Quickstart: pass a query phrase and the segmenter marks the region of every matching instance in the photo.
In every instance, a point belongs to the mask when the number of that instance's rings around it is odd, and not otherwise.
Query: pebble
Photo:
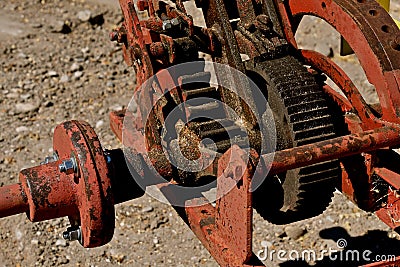
[[[123,108],[122,106],[118,104],[113,104],[115,105],[111,105],[109,108],[110,111],[118,111],[123,109]],[[130,109],[131,111],[131,106]]]
[[[306,230],[303,228],[299,226],[288,226],[286,227],[285,228],[285,232],[288,237],[294,240],[296,240],[298,239],[306,233]]]
[[[70,82],[69,81],[69,76],[65,74],[63,75],[62,75],[59,82],[62,83]]]
[[[23,94],[19,97],[22,99],[26,100],[32,97],[32,95],[28,93],[29,94]]]
[[[99,120],[98,122],[97,120],[96,127],[96,128],[100,128],[104,125],[104,121],[103,120]]]
[[[49,77],[58,77],[58,73],[56,71],[50,70],[52,71],[48,71],[48,73],[47,73]]]
[[[151,212],[155,209],[151,206],[145,206],[147,207],[143,207],[141,211],[142,213]]]
[[[83,70],[83,67],[77,63],[75,62],[71,65],[70,70],[73,72],[79,71]]]
[[[328,217],[327,215],[325,219],[328,221],[333,222],[335,221],[332,217],[328,215]]]
[[[156,236],[154,239],[153,237],[153,243],[155,244],[159,244],[159,240]]]
[[[125,258],[125,255],[124,255],[120,253],[119,253],[113,249],[110,250],[110,255],[112,259],[119,263],[122,263]]]
[[[23,238],[23,233],[18,229],[16,229],[15,232],[15,236],[17,240],[21,240],[22,236]]]
[[[84,22],[85,22],[89,21],[92,15],[91,11],[89,10],[81,10],[83,11],[79,11],[77,14],[78,19]]]
[[[17,93],[9,93],[5,95],[7,96],[6,97],[10,99],[14,98],[18,98],[19,96],[19,94]]]
[[[19,58],[27,59],[29,57],[27,55],[21,52],[21,54],[20,52],[17,56],[17,58]]]
[[[39,240],[37,239],[32,239],[31,242],[31,244],[36,246],[37,245],[39,244]]]
[[[58,21],[54,23],[49,27],[51,27],[51,31],[54,33],[60,33],[67,34],[71,32],[72,31],[70,27],[62,21]]]
[[[31,26],[33,28],[41,28],[44,26],[42,24],[38,23],[32,23]]]
[[[62,239],[58,239],[55,244],[57,246],[66,247],[67,245],[67,244],[66,240]]]
[[[90,52],[90,48],[88,47],[83,48],[81,49],[82,53],[86,54]]]
[[[25,132],[29,131],[29,128],[25,126],[20,126],[16,128],[16,132],[18,133]]]
[[[261,246],[264,248],[268,248],[272,246],[273,244],[271,242],[267,241],[263,240],[265,241],[261,241]]]
[[[32,112],[38,110],[39,106],[31,103],[17,103],[15,106],[17,114],[18,113],[27,113]]]
[[[79,78],[83,76],[83,72],[81,71],[77,71],[74,73],[74,76],[75,78]]]

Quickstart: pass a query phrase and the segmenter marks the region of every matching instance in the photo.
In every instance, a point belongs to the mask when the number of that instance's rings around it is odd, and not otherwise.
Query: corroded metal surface
[[[26,195],[22,187],[21,183],[17,183],[19,184],[8,185],[0,187],[0,194],[1,198],[0,205],[0,217],[4,217],[22,213],[28,210],[29,208]]]
[[[252,251],[252,205],[250,188],[251,184],[251,178],[255,167],[247,159],[247,153],[236,146],[230,148],[218,162],[218,168],[219,180],[217,190],[217,196],[222,196],[216,203],[216,208],[209,204],[198,206],[189,206],[194,204],[199,200],[194,199],[186,204],[189,204],[185,209],[185,214],[190,227],[221,266],[263,266],[257,259]]]
[[[242,98],[221,88],[214,88],[208,85],[185,90],[183,80],[198,75],[207,75],[202,65],[187,77],[175,77],[163,69],[175,64],[199,60],[198,52],[208,53],[214,61],[227,64],[239,71],[246,72],[241,53],[260,62],[287,55],[296,56],[312,67],[308,70],[326,74],[341,89],[345,97],[326,85],[321,85],[328,96],[338,105],[344,128],[342,136],[259,156],[252,149],[253,160],[246,161],[246,152],[222,137],[218,144],[219,160],[206,168],[205,172],[218,176],[216,208],[211,205],[189,206],[205,200],[194,198],[187,201],[187,205],[178,211],[219,264],[226,266],[262,266],[252,252],[252,196],[250,189],[253,172],[266,176],[332,159],[340,159],[343,171],[342,190],[362,208],[373,211],[392,228],[400,229],[400,208],[399,204],[400,176],[395,170],[376,165],[380,156],[378,149],[400,145],[400,31],[387,13],[374,1],[332,0],[289,0],[259,1],[239,0],[230,2],[219,0],[197,0],[196,5],[202,8],[207,28],[196,27],[181,1],[174,6],[155,0],[150,1],[140,0],[136,4],[138,11],[147,11],[149,17],[140,21],[133,0],[119,0],[125,20],[121,26],[110,34],[110,39],[122,44],[126,63],[134,67],[137,75],[137,88],[131,94],[140,105],[135,115],[125,111],[110,114],[111,127],[119,139],[130,144],[124,156],[121,150],[104,152],[94,131],[87,123],[75,121],[65,122],[57,127],[54,134],[54,148],[59,160],[20,171],[20,184],[0,187],[0,217],[25,212],[33,222],[69,215],[72,226],[82,228],[82,244],[86,247],[101,246],[111,239],[114,228],[114,204],[138,197],[144,194],[132,180],[112,180],[118,176],[145,176],[147,167],[152,166],[163,176],[171,180],[157,185],[162,191],[167,192],[172,183],[194,184],[201,175],[192,174],[174,169],[162,149],[164,140],[159,128],[165,121],[172,103],[176,106],[200,95],[213,94],[212,98],[223,102],[235,110],[252,139],[260,136],[254,114],[254,96],[248,84],[240,82],[237,76],[229,76],[238,86],[237,91]],[[294,36],[303,15],[313,15],[325,20],[345,38],[357,55],[369,81],[375,86],[380,100],[379,105],[373,107],[366,104],[358,90],[344,72],[328,58],[313,51],[298,51]],[[180,126],[176,123],[173,127],[183,129],[181,142],[169,143],[170,147],[184,150],[184,156],[193,160],[199,156],[200,138],[221,136],[221,128],[207,121]],[[201,106],[184,105],[182,116],[186,123],[201,107],[210,109],[214,107],[211,102]],[[376,180],[384,184],[381,195],[374,195],[371,190]],[[152,75],[156,75],[154,83],[144,88],[140,88]],[[135,166],[136,173],[129,172],[125,159]],[[235,117],[225,110],[222,119]],[[157,97],[166,93],[166,88],[173,88],[167,97]],[[230,130],[239,131],[237,125],[228,125]],[[132,127],[133,131],[123,132],[125,126]],[[59,167],[67,159],[69,167]],[[261,163],[257,169],[254,164],[259,158]],[[123,125],[128,116],[130,125]]]
[[[274,154],[261,156],[268,170],[270,175],[281,172],[288,169],[296,168],[337,158],[341,158],[386,147],[400,145],[400,129],[397,127],[384,127],[378,129],[336,138],[311,144],[275,152]]]
[[[106,243],[110,241],[113,235],[115,219],[114,218],[114,204],[109,171],[104,153],[97,136],[92,128],[86,122],[70,121],[60,125],[55,129],[53,143],[54,149],[58,156],[62,159],[73,157],[77,160],[78,166],[78,171],[73,174],[69,175],[70,183],[74,183],[76,190],[76,204],[79,211],[79,217],[70,216],[70,221],[73,226],[80,225],[82,229],[83,243],[83,247],[95,247]]]

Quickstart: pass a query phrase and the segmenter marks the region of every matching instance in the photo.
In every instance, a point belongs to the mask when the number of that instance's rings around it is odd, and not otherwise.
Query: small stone
[[[159,241],[157,237],[156,237],[154,238],[153,239],[153,243],[155,244],[159,244]]]
[[[20,52],[17,56],[17,58],[27,59],[29,57],[27,55],[21,52],[21,54]]]
[[[21,255],[19,253],[15,258],[15,260],[20,261],[21,261],[25,258]]]
[[[145,206],[147,207],[143,207],[141,211],[142,213],[151,212],[154,210],[153,207],[149,206]]]
[[[268,248],[272,246],[273,244],[271,242],[267,241],[261,241],[261,246],[264,248]]]
[[[25,132],[29,131],[29,128],[25,126],[20,126],[16,128],[16,132],[18,133]]]
[[[79,11],[77,14],[78,19],[84,22],[86,22],[90,20],[92,14],[90,10],[81,10],[83,11]]]
[[[39,107],[37,105],[30,103],[17,103],[15,107],[16,107],[16,112],[19,113],[27,113],[37,111]]]
[[[285,227],[285,232],[288,237],[294,240],[296,240],[298,239],[306,233],[306,230],[298,226],[289,226]]]
[[[23,94],[19,97],[22,99],[26,100],[32,97],[32,95],[28,93],[27,94]]]
[[[80,71],[83,70],[83,67],[80,65],[74,62],[71,66],[70,69],[72,72]]]
[[[103,120],[99,120],[96,124],[96,128],[100,128],[104,125],[104,121]]]
[[[14,98],[18,98],[19,96],[19,94],[17,93],[9,93],[5,95],[7,96],[6,97],[10,99]]]
[[[334,220],[331,216],[327,215],[329,216],[325,216],[327,217],[325,218],[327,221],[334,222]]]
[[[32,23],[31,26],[33,28],[41,28],[44,26],[42,24],[38,23]]]
[[[55,244],[57,246],[66,247],[67,245],[67,244],[66,240],[62,239],[58,239]]]
[[[123,109],[123,107],[118,104],[115,104],[109,107],[110,112],[111,111],[119,111]]]
[[[122,263],[124,261],[125,257],[126,256],[112,249],[110,251],[110,255],[112,259],[118,263]]]
[[[32,239],[31,242],[31,244],[37,246],[39,244],[39,240],[37,239]]]
[[[58,77],[58,73],[55,71],[52,70],[47,73],[49,77]]]
[[[85,54],[90,52],[90,48],[88,47],[83,48],[81,49],[82,53],[84,53]]]
[[[79,78],[83,76],[83,72],[81,71],[77,71],[74,73],[74,76],[75,78]]]
[[[69,76],[65,74],[63,75],[62,75],[59,82],[62,83],[70,82],[69,81]]]
[[[72,31],[70,27],[64,22],[60,21],[58,21],[51,25],[51,31],[55,33],[60,33],[67,34],[71,32]]]
[[[21,240],[23,236],[23,233],[18,229],[16,229],[15,232],[15,236],[17,240]]]

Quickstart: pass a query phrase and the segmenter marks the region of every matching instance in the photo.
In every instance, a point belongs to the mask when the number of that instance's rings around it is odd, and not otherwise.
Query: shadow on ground
[[[304,259],[300,258],[297,260],[287,261],[280,264],[281,267],[290,267],[311,266],[315,267],[344,266],[358,266],[386,259],[389,257],[400,256],[400,241],[396,239],[388,237],[387,232],[379,230],[368,231],[364,236],[351,237],[343,227],[334,227],[332,228],[325,229],[320,232],[320,238],[329,239],[338,242],[345,240],[347,243],[342,251],[333,252],[330,256],[327,255],[320,260],[319,260],[314,264],[308,264]]]

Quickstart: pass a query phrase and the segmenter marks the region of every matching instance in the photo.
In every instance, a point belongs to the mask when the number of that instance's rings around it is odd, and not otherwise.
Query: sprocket
[[[281,150],[324,140],[336,137],[336,132],[332,109],[315,77],[293,56],[285,56],[280,58],[269,60],[254,59],[246,63],[247,73],[264,92],[274,117],[277,135],[277,150]],[[341,172],[338,159],[287,171],[266,179],[264,183],[254,192],[254,206],[260,214],[271,222],[279,224],[288,223],[317,215],[323,211],[330,202],[333,192],[340,181]]]

